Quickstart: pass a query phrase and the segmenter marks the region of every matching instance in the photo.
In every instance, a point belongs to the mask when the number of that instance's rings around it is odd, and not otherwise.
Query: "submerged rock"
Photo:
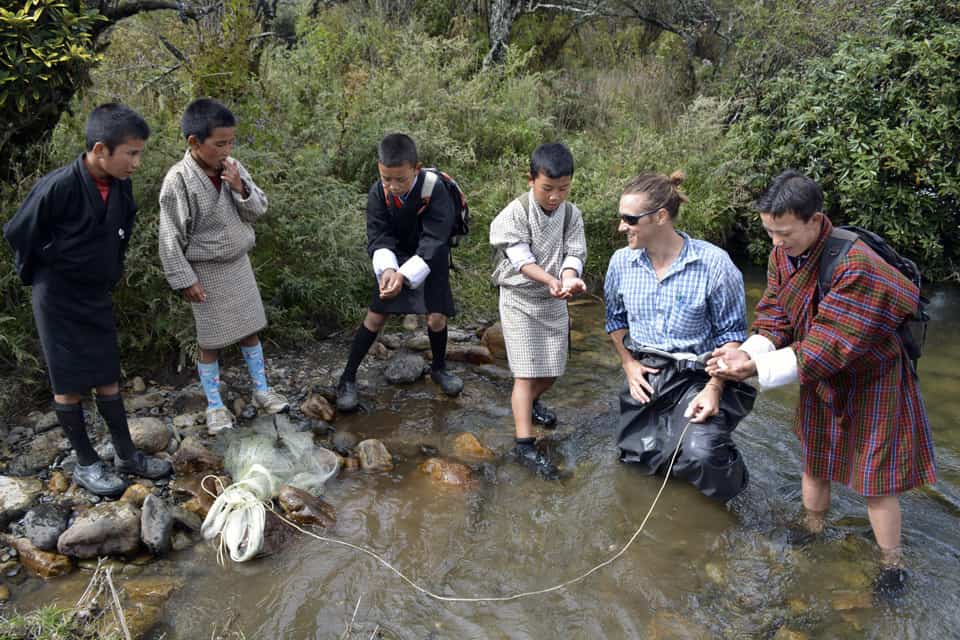
[[[420,470],[430,475],[433,481],[440,484],[464,488],[469,488],[474,487],[477,483],[476,479],[472,477],[472,471],[464,464],[439,458],[430,458],[419,465]]]
[[[129,503],[119,501],[99,504],[78,516],[72,525],[59,538],[58,547],[59,553],[80,558],[91,558],[103,555],[132,553],[140,546],[140,510]]]
[[[336,512],[333,507],[320,498],[298,488],[288,485],[284,485],[279,490],[278,499],[289,519],[299,524],[313,524],[331,528],[336,522]]]
[[[473,433],[467,432],[463,432],[454,438],[453,447],[454,455],[459,458],[474,461],[486,461],[494,459],[495,455],[493,451],[483,445]]]
[[[358,437],[351,432],[340,430],[333,434],[331,441],[331,446],[339,455],[346,456],[355,449],[359,441]]]
[[[383,443],[376,439],[370,439],[360,442],[357,446],[357,451],[361,467],[366,471],[384,470],[388,471],[393,469],[393,463],[391,455]]]

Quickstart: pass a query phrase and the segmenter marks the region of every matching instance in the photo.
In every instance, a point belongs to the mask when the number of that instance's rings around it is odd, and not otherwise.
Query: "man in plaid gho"
[[[810,535],[822,532],[833,481],[845,483],[865,498],[873,532],[881,552],[881,569],[874,588],[879,596],[899,595],[907,583],[901,560],[901,514],[897,494],[936,481],[931,431],[915,374],[896,329],[918,307],[919,287],[858,240],[835,268],[829,293],[819,300],[817,286],[820,257],[833,225],[822,211],[823,195],[816,182],[792,170],[777,177],[755,205],[774,246],[769,258],[767,289],[758,303],[752,336],[738,348],[718,348],[708,362],[708,373],[731,380],[742,380],[756,374],[763,390],[799,381],[801,394],[794,424],[801,446],[802,464],[803,526]]]

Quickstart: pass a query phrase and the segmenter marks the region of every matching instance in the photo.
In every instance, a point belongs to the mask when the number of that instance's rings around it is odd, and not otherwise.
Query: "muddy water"
[[[669,483],[645,531],[620,559],[580,583],[560,591],[513,602],[443,603],[419,594],[369,557],[342,547],[307,539],[297,539],[276,556],[250,563],[220,567],[204,544],[174,559],[189,582],[168,604],[162,633],[166,639],[208,638],[227,623],[246,638],[771,638],[782,626],[811,638],[955,638],[960,630],[960,290],[946,290],[934,295],[934,323],[921,366],[922,387],[934,426],[940,474],[939,485],[904,497],[905,543],[913,581],[909,595],[895,608],[872,606],[869,595],[876,562],[863,501],[845,488],[836,488],[827,539],[799,551],[785,545],[783,526],[799,508],[799,450],[789,427],[795,392],[762,393],[754,412],[738,427],[737,438],[751,470],[751,488],[728,510],[680,483]],[[567,374],[545,399],[558,410],[562,427],[550,436],[573,476],[561,482],[545,483],[505,460],[478,468],[479,488],[466,492],[437,488],[416,468],[424,444],[449,453],[453,436],[467,429],[501,454],[511,446],[510,383],[461,368],[468,387],[462,400],[447,401],[428,383],[387,389],[371,400],[370,412],[340,419],[336,427],[381,440],[402,460],[394,472],[374,475],[356,472],[329,482],[325,498],[338,509],[338,523],[329,535],[375,550],[422,586],[446,596],[501,596],[562,583],[612,556],[637,529],[661,483],[618,463],[612,444],[620,371],[602,329],[602,305],[575,307],[573,345]],[[760,293],[755,278],[751,298]]]

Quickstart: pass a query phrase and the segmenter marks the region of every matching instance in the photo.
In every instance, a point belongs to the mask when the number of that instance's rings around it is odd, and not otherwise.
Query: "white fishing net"
[[[224,460],[225,469],[235,480],[215,501],[202,525],[201,533],[205,539],[215,539],[219,534],[221,554],[225,547],[234,561],[242,562],[253,558],[262,548],[266,518],[266,503],[276,496],[281,486],[291,485],[315,495],[322,493],[326,481],[338,472],[339,457],[331,451],[314,443],[312,433],[298,431],[285,415],[259,417],[250,428],[244,427],[231,434]]]

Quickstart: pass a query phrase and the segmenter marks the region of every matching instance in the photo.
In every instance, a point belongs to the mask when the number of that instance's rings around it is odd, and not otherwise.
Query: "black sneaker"
[[[122,494],[127,487],[127,482],[114,472],[105,461],[100,460],[90,465],[76,465],[73,474],[73,479],[76,484],[99,496],[106,497],[117,497]]]
[[[516,445],[511,451],[511,455],[521,464],[532,470],[545,479],[550,480],[554,480],[560,478],[560,472],[557,466],[552,463],[546,455],[533,444],[521,443]]]
[[[897,566],[887,566],[881,568],[874,582],[873,589],[874,596],[878,601],[885,602],[893,602],[897,600],[906,593],[908,581],[908,574],[905,569]]]
[[[552,429],[556,427],[557,417],[555,413],[545,405],[538,400],[535,400],[532,409],[532,417],[533,423],[543,426],[546,429]]]
[[[118,471],[150,479],[159,479],[171,475],[172,471],[172,466],[170,461],[152,456],[147,456],[137,450],[131,459],[125,460],[115,456],[114,461],[114,465]]]
[[[448,372],[444,369],[432,370],[430,376],[434,383],[440,386],[444,394],[452,397],[458,395],[462,392],[464,385],[463,381],[459,377]]]
[[[336,401],[336,407],[338,411],[347,413],[355,411],[358,407],[359,401],[356,381],[341,381],[338,385],[336,391],[337,396]]]

